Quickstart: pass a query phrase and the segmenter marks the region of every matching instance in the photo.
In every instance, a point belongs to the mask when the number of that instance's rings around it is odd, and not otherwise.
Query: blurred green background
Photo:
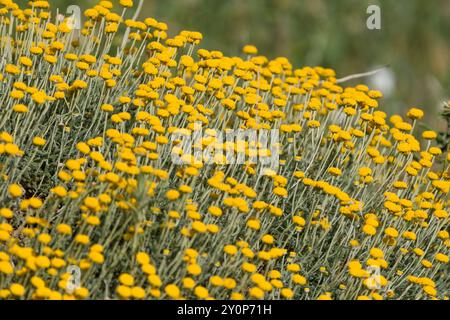
[[[150,16],[169,24],[169,35],[184,29],[200,31],[205,36],[201,47],[220,50],[229,55],[239,54],[243,45],[250,43],[256,45],[261,53],[270,57],[287,56],[295,66],[318,65],[334,68],[340,77],[371,70],[383,65],[389,65],[389,71],[374,77],[361,79],[356,81],[374,85],[387,91],[381,107],[391,113],[402,113],[413,105],[425,109],[427,124],[443,128],[445,122],[440,119],[439,113],[444,101],[449,99],[450,77],[450,0],[223,0],[144,0],[144,6],[140,18]],[[365,12],[370,4],[380,5],[382,30],[368,30],[365,23],[369,15]],[[61,11],[70,4],[78,4],[84,9],[97,2],[90,0],[73,1],[53,0],[53,5],[57,4]]]

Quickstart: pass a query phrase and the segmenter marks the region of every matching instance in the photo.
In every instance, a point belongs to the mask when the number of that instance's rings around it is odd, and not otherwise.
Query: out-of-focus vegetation
[[[141,16],[153,16],[159,20],[167,22],[173,32],[186,28],[204,33],[205,37],[202,44],[205,48],[218,49],[229,55],[238,54],[243,45],[249,43],[256,45],[261,53],[272,57],[281,55],[286,56],[296,65],[321,65],[334,68],[340,76],[367,71],[388,63],[395,76],[395,89],[392,95],[386,98],[381,107],[392,113],[396,112],[400,113],[410,106],[418,106],[424,108],[427,114],[426,121],[433,126],[443,126],[445,122],[439,122],[439,112],[445,100],[449,98],[450,78],[450,1],[446,0],[383,0],[379,1],[371,0],[181,0],[145,0]],[[381,6],[382,18],[382,29],[371,31],[366,28],[367,8],[371,3]],[[75,1],[57,0],[53,2],[61,3],[61,12],[68,4],[79,4],[83,9],[92,4],[92,0]],[[369,82],[370,78],[358,81]]]

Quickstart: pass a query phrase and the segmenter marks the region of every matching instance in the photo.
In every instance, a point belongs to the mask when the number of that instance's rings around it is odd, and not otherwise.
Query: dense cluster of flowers
[[[68,21],[53,21],[48,1],[33,1],[23,10],[11,0],[0,0],[0,90],[0,299],[440,299],[447,299],[449,284],[449,154],[435,146],[436,132],[426,131],[415,137],[416,123],[424,116],[421,110],[413,107],[404,118],[398,115],[389,117],[377,107],[382,94],[363,85],[343,88],[332,69],[317,67],[294,68],[284,56],[271,60],[258,54],[256,47],[245,46],[241,57],[227,57],[221,52],[196,48],[203,37],[199,32],[183,31],[169,38],[166,24],[149,17],[142,22],[126,19],[133,1],[121,0],[115,11],[111,1],[102,1],[84,12],[85,20],[81,31],[72,30]],[[279,168],[260,172],[259,163],[224,164],[221,158],[207,165],[194,161],[192,154],[184,154],[177,141],[169,138],[174,131],[190,136],[196,122],[201,122],[206,134],[200,142],[202,149],[212,145],[239,153],[267,155],[269,151],[256,144],[243,141],[220,144],[214,139],[219,131],[233,129],[279,130]],[[178,153],[185,162],[176,164],[171,161],[171,153]]]

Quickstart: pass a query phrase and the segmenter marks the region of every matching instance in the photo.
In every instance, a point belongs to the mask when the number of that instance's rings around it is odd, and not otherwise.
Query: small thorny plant
[[[86,20],[79,32],[51,15],[48,1],[31,1],[22,9],[11,0],[0,0],[0,293],[1,299],[434,299],[449,298],[449,154],[431,129],[418,134],[418,124],[424,112],[414,107],[404,116],[388,116],[377,108],[382,94],[363,85],[344,87],[331,69],[320,67],[294,68],[284,56],[271,60],[258,54],[256,47],[245,46],[241,57],[226,57],[222,52],[198,49],[202,34],[185,30],[170,38],[166,24],[151,18],[140,21],[125,18],[133,4],[131,0],[120,0],[120,7],[104,0],[84,12]],[[231,130],[279,131],[279,141],[274,143],[280,165],[274,169],[263,169],[261,162],[228,163],[223,155],[207,165],[182,148],[179,139],[171,139],[173,132],[192,137],[196,123],[201,123],[204,133],[196,147],[203,150],[209,147],[263,159],[274,155],[267,147],[253,141],[219,141],[219,133]],[[174,154],[181,157],[182,163],[171,161]]]

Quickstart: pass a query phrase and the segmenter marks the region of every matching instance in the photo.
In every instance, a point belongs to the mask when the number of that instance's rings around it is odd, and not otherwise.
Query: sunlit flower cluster
[[[294,68],[284,56],[269,60],[252,45],[244,46],[242,56],[227,57],[221,52],[198,48],[203,34],[185,30],[171,37],[166,24],[149,17],[141,22],[125,18],[134,10],[132,0],[102,1],[84,12],[83,28],[78,33],[67,20],[55,21],[47,1],[29,1],[28,8],[21,8],[11,0],[0,0],[0,90],[0,299],[375,299],[447,299],[449,284],[449,153],[437,147],[435,131],[419,132],[417,124],[425,113],[414,107],[404,116],[389,116],[378,108],[382,93],[361,85],[346,87],[336,79],[335,71],[321,67]],[[261,163],[227,164],[219,157],[211,165],[196,161],[193,154],[185,153],[172,134],[195,135],[195,124],[200,122],[205,133],[199,145],[203,149],[213,146],[239,154],[267,156],[269,150],[247,141],[221,142],[216,139],[219,131],[243,129],[268,130],[279,129],[279,168],[261,170]],[[177,153],[184,163],[173,163],[171,155]]]

